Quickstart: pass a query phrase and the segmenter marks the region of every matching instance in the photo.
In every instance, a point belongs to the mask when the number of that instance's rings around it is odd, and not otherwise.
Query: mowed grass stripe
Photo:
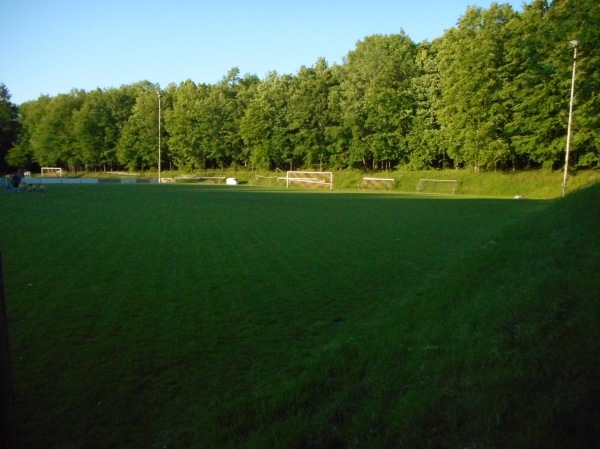
[[[297,383],[311,389],[311,366],[351,337],[358,341],[363,330],[425,283],[434,282],[445,269],[488,241],[508,223],[544,206],[544,202],[424,198],[383,195],[290,192],[186,186],[106,185],[98,186],[52,186],[45,195],[4,195],[0,204],[4,216],[16,217],[6,222],[1,240],[12,338],[19,430],[24,447],[148,446],[180,444],[226,438],[225,434],[257,423],[236,417],[255,398],[263,399],[297,388]],[[300,404],[311,396],[310,392],[298,393]],[[397,317],[399,327],[411,317]]]

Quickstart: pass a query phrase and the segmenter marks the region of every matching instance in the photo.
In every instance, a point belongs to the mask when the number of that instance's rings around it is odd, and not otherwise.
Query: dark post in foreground
[[[14,432],[14,412],[10,355],[10,351],[8,329],[8,321],[5,303],[1,252],[0,255],[0,447],[8,449],[12,449],[15,447]]]

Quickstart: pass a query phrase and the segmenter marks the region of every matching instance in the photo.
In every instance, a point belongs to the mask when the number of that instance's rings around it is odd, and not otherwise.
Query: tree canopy
[[[11,96],[6,86],[0,83],[0,172],[6,169],[8,164],[7,157],[10,150],[16,145],[18,136],[20,129],[20,124],[18,120],[19,111],[18,106],[10,102]]]
[[[51,165],[77,170],[155,170],[158,163],[158,139],[160,134],[163,166],[183,170],[237,167],[262,168],[361,169],[430,168],[514,169],[534,166],[559,167],[564,159],[574,50],[569,41],[577,40],[577,76],[571,154],[574,167],[597,167],[600,162],[600,49],[600,5],[594,0],[534,0],[517,13],[509,4],[493,3],[489,8],[469,7],[455,25],[436,40],[415,43],[401,30],[396,34],[366,36],[336,65],[319,58],[312,67],[301,66],[295,74],[268,73],[263,79],[231,69],[217,84],[197,84],[191,79],[163,89],[147,81],[88,92],[76,90],[53,97],[43,96],[19,106],[11,104],[7,87],[0,85],[0,154],[3,163],[16,167]],[[163,120],[158,120],[159,96]]]

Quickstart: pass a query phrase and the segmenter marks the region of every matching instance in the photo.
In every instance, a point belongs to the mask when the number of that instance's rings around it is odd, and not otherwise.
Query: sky
[[[268,72],[275,71],[280,74],[295,74],[303,66],[312,67],[320,57],[330,64],[341,63],[358,41],[375,34],[396,34],[402,30],[416,43],[443,36],[444,31],[454,26],[469,6],[489,7],[494,0],[198,0],[0,0],[0,82],[5,84],[11,95],[11,102],[18,104],[47,95],[53,96],[76,89],[91,90],[117,87],[147,80],[163,87],[191,80],[197,83],[217,84],[232,68],[237,67],[242,75],[253,74],[263,79]],[[523,0],[500,0],[511,5],[521,12]]]

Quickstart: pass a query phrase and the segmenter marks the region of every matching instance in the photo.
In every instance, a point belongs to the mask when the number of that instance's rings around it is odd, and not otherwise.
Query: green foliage
[[[116,145],[120,132],[118,120],[110,103],[111,96],[98,89],[87,94],[85,104],[73,114],[73,125],[82,162],[87,167],[95,167],[106,166],[115,160]]]
[[[295,160],[290,141],[288,107],[291,77],[287,75],[280,76],[275,72],[271,72],[262,83],[258,85],[256,92],[250,101],[240,124],[240,133],[250,157],[248,162],[251,167],[268,168],[272,166],[293,169]]]
[[[12,165],[16,167],[20,167],[19,161],[15,158],[7,159],[8,152],[16,145],[20,129],[20,124],[18,121],[18,106],[10,102],[11,96],[6,86],[0,82],[0,172],[3,172],[7,168],[7,165]]]
[[[350,160],[355,163],[362,163],[364,168],[391,168],[393,163],[403,157],[403,152],[407,152],[405,140],[411,125],[414,106],[414,98],[410,88],[412,78],[416,75],[415,52],[417,46],[402,32],[397,35],[383,36],[375,35],[358,42],[355,50],[350,52],[345,60],[339,88],[341,107],[344,112],[343,118],[351,130]]]
[[[203,144],[203,137],[202,128],[199,122],[204,117],[201,105],[203,99],[208,96],[208,86],[197,86],[189,79],[180,85],[174,93],[173,98],[173,106],[171,110],[167,111],[165,119],[165,126],[170,135],[171,155],[175,164],[183,170],[192,170],[196,167],[204,167],[207,156]]]
[[[511,108],[502,89],[505,80],[509,78],[506,67],[506,47],[510,44],[507,25],[516,15],[510,6],[493,4],[489,10],[471,7],[461,19],[457,28],[449,30],[442,40],[438,41],[438,58],[441,77],[441,91],[439,119],[443,128],[449,155],[457,165],[472,167],[494,167],[507,161],[510,155],[508,141],[505,131],[505,126],[511,119]]]
[[[332,118],[329,112],[329,97],[331,89],[337,84],[333,72],[324,59],[319,59],[313,68],[302,67],[294,79],[291,88],[292,95],[290,99],[288,108],[289,120],[289,130],[291,134],[291,144],[294,149],[295,159],[300,161],[300,166],[305,167],[322,169],[329,159],[329,145],[327,129],[332,126]]]
[[[413,78],[411,88],[414,93],[414,114],[412,124],[406,137],[407,146],[410,150],[405,157],[408,161],[407,166],[412,169],[419,170],[430,168],[445,168],[445,152],[442,147],[440,125],[436,105],[438,105],[441,97],[441,82],[435,49],[428,41],[418,45],[416,60],[418,75]]]
[[[137,95],[131,114],[123,126],[116,148],[116,152],[119,163],[133,171],[137,169],[146,170],[158,166],[158,147],[159,125],[158,121],[159,99],[157,87],[147,81],[136,86]]]
[[[162,166],[184,170],[247,167],[255,169],[286,168],[388,170],[401,167],[417,170],[434,168],[517,169],[536,167],[559,168],[564,160],[574,50],[568,42],[577,39],[578,60],[570,167],[595,168],[599,164],[600,86],[600,26],[600,5],[594,0],[533,0],[517,13],[510,5],[494,3],[488,8],[470,7],[444,35],[432,42],[415,43],[402,31],[396,34],[366,36],[340,63],[330,66],[320,57],[312,67],[303,66],[294,75],[271,72],[261,79],[254,75],[241,75],[234,67],[215,85],[196,85],[192,79],[161,91],[164,122],[159,126],[155,86],[146,81],[117,89],[77,91],[27,103],[21,107],[19,144],[1,148],[16,165],[58,165],[95,170],[107,167],[152,170],[157,166],[159,132],[164,150],[161,154]]]
[[[60,94],[53,98],[41,97],[37,102],[30,102],[22,106],[24,133],[29,139],[28,145],[31,150],[33,161],[40,166],[56,166],[60,165],[75,169],[82,162],[80,153],[76,150],[77,145],[74,133],[73,120],[74,112],[81,108],[84,102],[85,92],[75,90],[68,94]]]

